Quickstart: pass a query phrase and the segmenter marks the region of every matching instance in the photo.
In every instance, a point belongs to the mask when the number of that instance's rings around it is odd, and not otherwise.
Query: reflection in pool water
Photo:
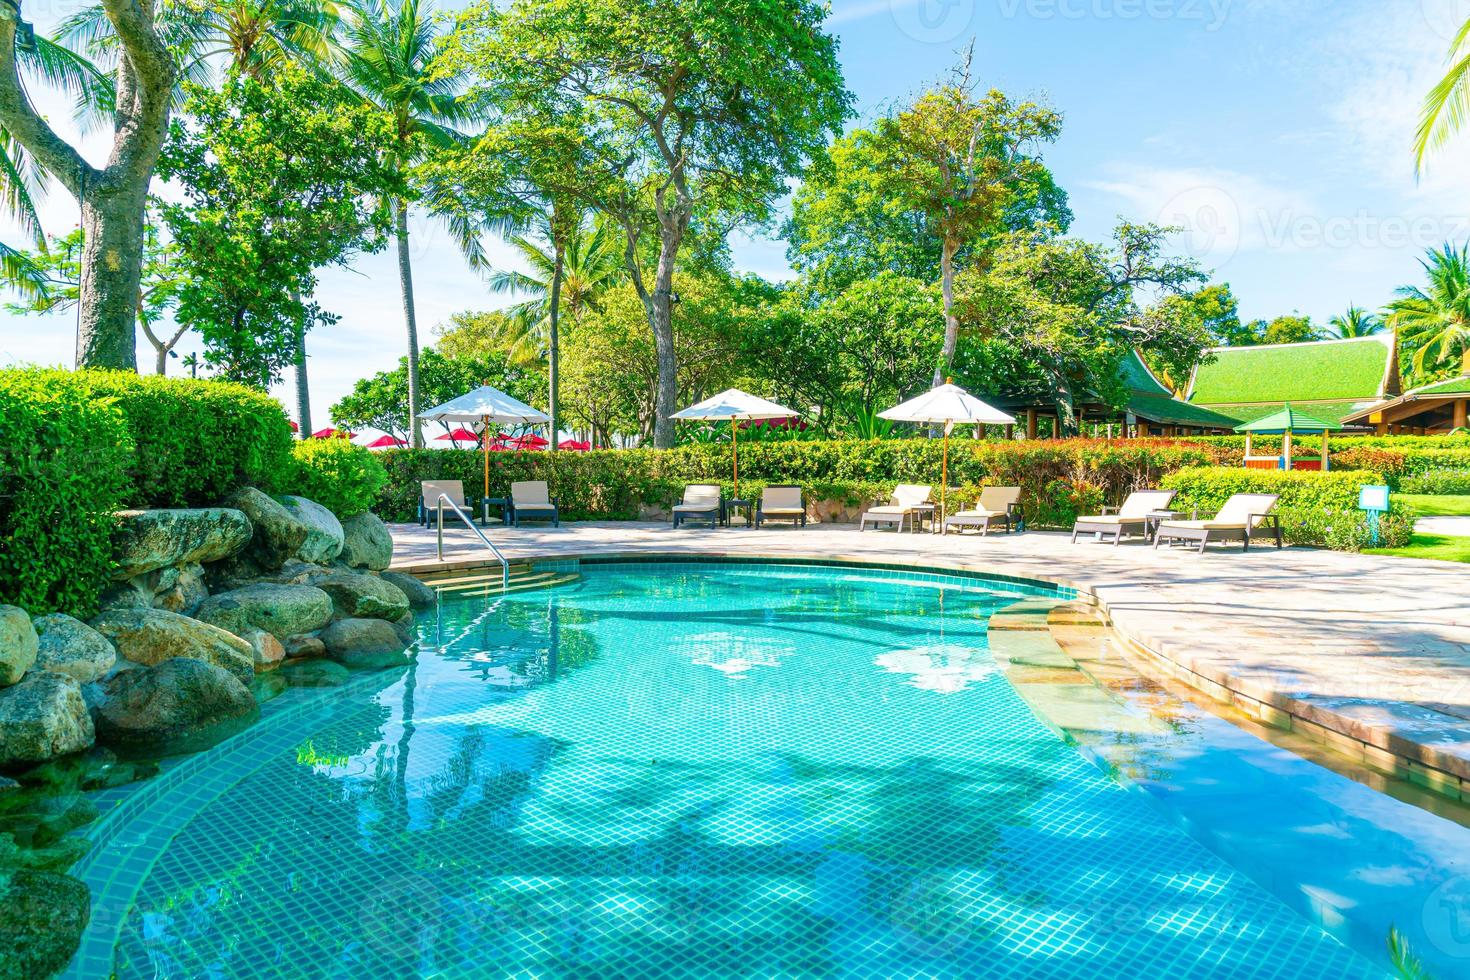
[[[339,695],[293,691],[287,698],[321,698],[321,707],[278,723],[300,729],[291,751],[222,758],[235,779],[183,826],[142,880],[115,953],[118,976],[690,976],[1347,977],[1376,975],[1373,968],[1198,845],[1133,792],[1121,789],[1035,718],[988,657],[987,616],[1017,597],[969,579],[915,587],[902,580],[821,568],[649,565],[590,568],[578,583],[546,592],[450,602],[424,624],[419,662],[344,709]]]

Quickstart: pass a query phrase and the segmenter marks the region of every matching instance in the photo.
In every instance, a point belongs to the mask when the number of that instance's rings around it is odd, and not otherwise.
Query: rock
[[[327,593],[311,586],[258,583],[208,597],[196,611],[196,618],[241,636],[250,629],[263,629],[278,639],[297,634],[312,632],[325,626],[332,616],[333,604]]]
[[[10,834],[0,834],[0,876],[18,869],[59,872],[65,871],[90,850],[91,842],[83,837],[74,836],[60,837],[44,845],[18,843]],[[4,959],[0,957],[0,968],[3,968]],[[0,977],[7,975],[0,971]]]
[[[180,657],[162,661],[158,665],[119,673],[105,683],[105,697],[97,708],[95,720],[99,742],[123,750],[170,754],[202,750],[248,725],[257,712],[257,703],[247,688],[233,673],[202,660]]]
[[[92,626],[113,643],[119,656],[136,664],[151,666],[176,658],[203,660],[229,671],[242,681],[247,681],[254,675],[254,655],[249,645],[237,636],[217,626],[164,610],[151,608],[143,610],[112,610],[104,612],[92,621]]]
[[[82,684],[90,683],[112,669],[116,660],[116,653],[111,643],[99,633],[84,623],[66,614],[56,613],[34,618],[32,622],[40,640],[35,665],[36,669],[68,675]]]
[[[266,630],[252,628],[245,631],[241,637],[251,646],[254,656],[254,668],[257,673],[273,670],[285,659],[285,651],[280,641]]]
[[[401,618],[393,621],[394,628],[406,642],[411,645],[416,639],[416,620],[413,612],[408,612]]]
[[[369,618],[399,620],[409,611],[408,598],[396,586],[372,574],[357,572],[338,571],[315,580],[316,587],[330,596],[335,615],[340,618]]]
[[[237,553],[251,540],[253,529],[245,513],[234,508],[205,508],[201,509],[165,509],[124,511],[117,514],[119,521],[114,537],[114,553],[119,567],[113,577],[119,581],[165,567],[223,560]]]
[[[248,549],[252,558],[264,568],[277,569],[288,559],[295,556],[306,540],[308,529],[282,504],[256,488],[243,488],[226,500],[230,506],[238,509],[246,515],[253,527],[253,535]]]
[[[344,544],[338,559],[350,567],[367,569],[376,571],[386,569],[392,561],[393,540],[385,524],[372,512],[365,512],[342,521]]]
[[[412,609],[417,610],[432,609],[438,604],[438,596],[435,591],[413,576],[391,571],[382,571],[379,576],[385,581],[399,588],[406,596]]]
[[[12,778],[0,776],[0,797],[20,789],[21,784]]]
[[[167,588],[156,591],[151,604],[155,607],[186,615],[192,616],[198,608],[210,595],[204,580],[204,570],[201,565],[191,564],[178,569],[171,584]]]
[[[407,651],[408,644],[389,622],[380,619],[346,618],[333,623],[320,635],[330,658],[346,666],[361,668],[378,668],[406,665],[411,658]]]
[[[29,615],[20,607],[0,604],[0,686],[13,685],[20,681],[36,660],[38,648],[38,637]]]
[[[337,517],[327,508],[306,498],[297,496],[285,496],[282,501],[295,519],[307,527],[307,537],[298,549],[295,556],[306,562],[325,563],[337,558],[344,548],[344,529]]]
[[[303,634],[289,637],[282,641],[287,658],[318,658],[326,656],[326,649],[320,637],[314,634]]]
[[[131,580],[121,583],[116,583],[103,590],[99,598],[99,610],[104,611],[119,609],[143,609],[152,607],[154,597],[151,590],[146,591],[137,584],[141,580]]]
[[[283,666],[278,673],[292,687],[336,687],[347,683],[351,675],[350,671],[341,664],[330,661],[318,660],[299,662]]]
[[[286,691],[289,686],[287,681],[279,675],[279,671],[273,671],[258,675],[250,687],[251,692],[258,704],[265,704]]]
[[[94,726],[82,696],[80,685],[71,676],[38,670],[16,685],[0,690],[0,767],[20,762],[40,762],[88,748],[94,741]]]
[[[50,977],[65,968],[77,951],[90,915],[90,893],[86,885],[77,879],[56,872],[21,870],[8,876],[0,887],[0,948],[6,952],[0,960],[0,979]]]

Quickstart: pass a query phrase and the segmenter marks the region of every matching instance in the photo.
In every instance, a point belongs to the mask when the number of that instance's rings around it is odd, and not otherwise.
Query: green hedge
[[[1277,508],[1288,543],[1331,547],[1340,550],[1359,550],[1366,545],[1369,533],[1365,515],[1358,508],[1359,493],[1363,486],[1383,483],[1383,476],[1378,472],[1341,470],[1324,473],[1301,471],[1256,470],[1228,467],[1189,467],[1170,474],[1161,482],[1164,488],[1179,491],[1172,508],[1183,511],[1198,511],[1202,517],[1213,516],[1234,493],[1272,493],[1280,496]],[[1384,547],[1398,547],[1407,543],[1414,517],[1409,509],[1396,506],[1380,526]]]
[[[0,371],[0,564],[0,602],[18,605],[35,615],[63,611],[84,616],[94,613],[99,593],[111,575],[113,512],[123,505],[132,487],[127,473],[134,457],[134,441],[123,413],[112,400],[91,398],[74,373],[58,370],[20,369]]]
[[[127,503],[141,507],[181,507],[215,504],[237,488],[249,485],[268,491],[277,490],[290,462],[293,442],[281,404],[267,394],[242,385],[217,381],[145,376],[109,371],[78,371],[70,376],[95,399],[113,399],[123,413],[136,448],[128,467],[130,487]]]
[[[315,501],[328,508],[340,519],[346,519],[369,510],[388,479],[387,471],[372,451],[340,438],[326,439],[307,439],[294,444],[292,466],[283,481],[286,491]]]
[[[1408,494],[1443,495],[1470,495],[1470,470],[1435,470],[1412,476],[1407,476],[1400,479],[1396,488],[1400,492]]]
[[[1023,513],[1032,524],[1060,521],[1066,500],[1119,500],[1130,490],[1152,485],[1173,469],[1219,462],[1220,451],[1188,444],[1148,440],[1117,441],[1079,440],[997,442],[957,439],[950,442],[949,480],[960,503],[973,499],[981,485],[1020,485],[1023,489]],[[678,501],[687,482],[730,482],[731,462],[729,444],[696,444],[665,451],[639,449],[573,453],[492,453],[490,495],[507,496],[511,481],[545,479],[568,519],[635,519],[643,506],[664,507]],[[802,484],[811,499],[843,500],[855,506],[888,494],[896,483],[940,483],[943,446],[938,439],[858,441],[770,441],[740,445],[741,495],[750,497],[768,482]],[[374,509],[385,520],[410,521],[416,517],[420,480],[459,479],[474,498],[483,484],[482,455],[470,450],[391,450],[380,455],[390,477]]]

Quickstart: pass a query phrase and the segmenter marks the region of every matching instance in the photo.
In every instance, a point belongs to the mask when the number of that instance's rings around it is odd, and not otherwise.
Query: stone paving
[[[1470,517],[1460,516],[1436,516],[1420,518],[1415,525],[1415,531],[1422,534],[1429,534],[1456,537],[1470,537]]]
[[[1087,541],[1072,545],[1065,534],[1032,532],[988,537],[859,531],[849,525],[813,525],[804,529],[686,528],[674,532],[666,523],[589,523],[490,531],[492,538],[511,559],[555,556],[681,554],[838,558],[969,569],[1070,584],[1098,599],[1121,636],[1177,668],[1208,693],[1254,706],[1267,721],[1315,732],[1380,768],[1422,766],[1419,778],[1449,795],[1470,795],[1470,565],[1346,554],[1300,548],[1213,546],[1207,555],[1130,543],[1117,547]],[[433,530],[394,524],[395,568],[419,572],[438,567]],[[469,531],[445,529],[446,565],[470,566],[485,561],[486,551]]]

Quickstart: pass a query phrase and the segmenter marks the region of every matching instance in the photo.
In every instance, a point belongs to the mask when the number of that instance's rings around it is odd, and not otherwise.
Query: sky
[[[1074,235],[1104,239],[1119,218],[1184,226],[1173,245],[1233,287],[1245,319],[1301,312],[1322,323],[1351,304],[1380,308],[1398,286],[1420,280],[1419,259],[1428,247],[1470,241],[1470,141],[1451,143],[1416,179],[1410,147],[1423,96],[1441,72],[1453,34],[1470,16],[1470,0],[832,0],[828,27],[838,38],[846,82],[857,99],[857,125],[945,77],[973,38],[976,81],[1018,98],[1043,98],[1065,115],[1063,135],[1044,157],[1071,199]],[[325,425],[329,407],[361,377],[394,367],[406,344],[396,261],[391,250],[322,273],[316,299],[342,320],[309,335],[313,421]],[[496,308],[512,300],[489,293],[436,222],[416,215],[410,231],[421,343],[455,312]],[[75,316],[23,317],[0,310],[0,363],[72,364]],[[737,231],[731,238],[736,268],[777,280],[791,277],[783,242]],[[42,219],[47,231],[64,232],[77,224],[77,207],[58,186],[44,201]],[[84,4],[66,0],[24,1],[23,13],[43,33]],[[36,100],[62,133],[75,138],[66,99],[41,93]],[[501,242],[488,243],[493,264],[514,268],[514,257]],[[152,347],[139,335],[139,367],[152,371]],[[83,152],[99,163],[106,145],[95,138],[82,143]],[[0,239],[24,245],[14,228],[0,224]]]

